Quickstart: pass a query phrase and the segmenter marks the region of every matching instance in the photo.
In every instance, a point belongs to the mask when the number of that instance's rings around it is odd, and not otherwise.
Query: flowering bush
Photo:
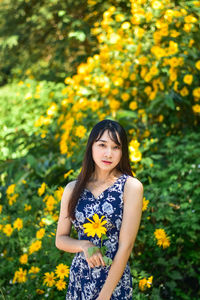
[[[55,249],[55,233],[62,191],[67,182],[74,179],[79,172],[87,138],[92,127],[96,122],[107,117],[115,119],[124,126],[128,134],[130,157],[133,174],[139,178],[144,185],[143,214],[139,233],[130,259],[134,288],[133,299],[198,299],[200,295],[198,290],[199,278],[198,268],[199,258],[198,234],[200,229],[198,221],[199,205],[199,150],[200,146],[199,117],[200,84],[199,79],[200,64],[199,33],[199,1],[172,1],[139,0],[130,2],[130,10],[122,11],[118,7],[110,6],[103,16],[102,20],[95,23],[92,32],[99,41],[99,52],[78,67],[76,76],[65,78],[65,84],[46,86],[44,96],[40,90],[33,92],[41,99],[37,102],[30,99],[28,81],[18,86],[24,108],[37,107],[33,114],[21,111],[19,126],[25,126],[18,136],[7,137],[0,143],[5,149],[2,163],[0,167],[1,177],[1,221],[0,225],[1,267],[0,271],[2,292],[8,299],[25,297],[35,299],[46,297],[50,299],[61,299],[67,286],[70,263],[73,255]],[[88,1],[88,5],[93,6],[95,1]],[[13,132],[15,122],[10,126]],[[73,229],[72,236],[77,237]],[[49,103],[45,103],[44,99],[48,99]],[[15,115],[12,110],[13,120]]]

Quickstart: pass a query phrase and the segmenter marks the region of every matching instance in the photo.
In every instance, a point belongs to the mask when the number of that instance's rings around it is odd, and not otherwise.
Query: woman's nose
[[[109,148],[107,148],[105,152],[105,156],[106,156],[110,157],[112,153],[112,150]]]

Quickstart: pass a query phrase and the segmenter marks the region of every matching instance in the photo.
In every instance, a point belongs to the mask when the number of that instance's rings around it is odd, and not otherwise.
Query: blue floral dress
[[[106,245],[107,249],[106,255],[113,260],[118,249],[119,236],[123,213],[123,193],[126,180],[130,175],[122,174],[115,182],[114,184],[105,190],[96,198],[94,196],[88,189],[84,189],[78,201],[75,211],[75,218],[72,222],[78,234],[78,238],[82,240],[89,240],[94,244],[99,247],[101,246],[101,241],[97,235],[88,237],[84,232],[83,224],[89,222],[86,218],[92,218],[95,213],[100,217],[104,214],[103,220],[107,220],[106,226],[107,230],[106,234],[108,239],[103,241],[103,245]],[[66,300],[95,300],[98,296],[104,284],[109,272],[110,266],[102,266],[90,268],[85,258],[84,252],[78,252],[73,259],[70,269],[69,285],[66,296]],[[111,300],[128,300],[132,299],[132,278],[130,270],[129,261],[126,266],[123,274],[111,296]]]

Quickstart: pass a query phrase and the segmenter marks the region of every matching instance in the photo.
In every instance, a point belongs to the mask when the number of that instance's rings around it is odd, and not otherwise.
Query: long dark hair
[[[122,155],[121,159],[119,163],[116,167],[121,173],[133,176],[132,173],[129,159],[128,146],[127,136],[125,131],[123,127],[117,122],[112,120],[107,119],[102,121],[101,121],[94,126],[89,136],[84,157],[80,174],[78,175],[76,183],[70,198],[68,208],[69,216],[73,221],[75,218],[75,208],[77,204],[79,198],[88,181],[92,174],[95,170],[95,164],[92,155],[92,146],[94,142],[98,141],[107,129],[112,140],[118,145],[122,145]],[[119,135],[120,141],[118,140],[116,132]]]

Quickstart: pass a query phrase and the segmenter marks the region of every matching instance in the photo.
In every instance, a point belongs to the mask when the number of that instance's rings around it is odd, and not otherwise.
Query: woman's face
[[[96,166],[94,167],[99,167],[100,169],[107,170],[111,170],[115,168],[117,166],[121,159],[122,155],[122,150],[121,146],[117,145],[110,137],[108,133],[108,130],[106,130],[98,141],[93,143],[92,148],[92,155]],[[119,136],[116,132],[119,141],[120,141]]]

